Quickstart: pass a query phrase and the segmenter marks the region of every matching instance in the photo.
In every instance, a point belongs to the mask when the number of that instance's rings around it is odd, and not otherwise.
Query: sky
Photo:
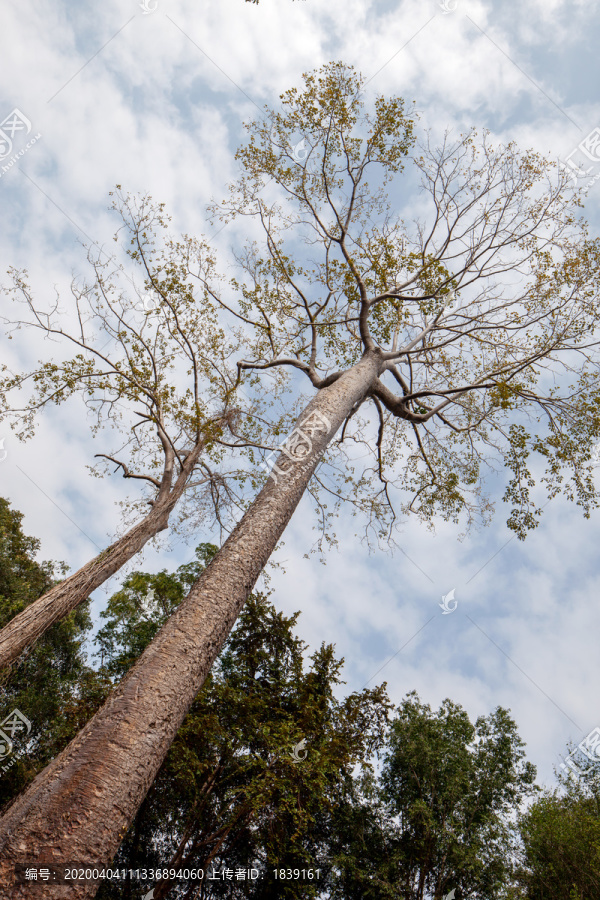
[[[73,273],[87,273],[83,241],[107,248],[118,223],[108,209],[114,185],[164,201],[175,231],[212,237],[217,252],[230,253],[233,231],[211,225],[205,204],[222,197],[239,170],[233,154],[245,137],[244,122],[277,105],[280,93],[300,84],[302,73],[341,58],[366,77],[368,91],[414,100],[423,126],[437,135],[472,127],[489,129],[495,139],[587,167],[590,179],[600,172],[600,154],[594,157],[593,135],[600,126],[598,19],[588,3],[557,0],[494,3],[479,1],[262,0],[258,6],[238,0],[112,0],[45,5],[27,0],[8,0],[0,10],[0,28],[4,37],[0,68],[0,284],[8,267],[27,268],[37,297],[68,291]],[[500,705],[510,709],[542,784],[552,785],[569,741],[577,743],[600,723],[597,685],[600,581],[598,546],[600,511],[585,520],[579,508],[559,498],[546,506],[539,528],[522,543],[507,529],[502,477],[489,482],[496,509],[491,525],[460,540],[461,526],[439,522],[434,533],[414,520],[401,523],[396,554],[373,553],[356,538],[353,520],[341,514],[336,529],[339,544],[322,565],[313,553],[315,523],[310,502],[302,501],[274,558],[283,565],[271,574],[272,599],[286,615],[301,609],[298,632],[311,649],[330,642],[344,659],[345,692],[384,681],[395,704],[413,689],[436,709],[447,696],[464,706],[473,720]],[[41,540],[40,558],[66,561],[74,571],[117,534],[121,519],[118,502],[129,488],[117,475],[100,482],[86,468],[103,443],[103,434],[92,436],[80,408],[69,404],[42,415],[34,438],[24,444],[0,421],[0,493],[24,514],[24,529]],[[215,537],[201,532],[146,548],[133,563],[151,572],[190,560],[195,544]],[[20,332],[10,342],[2,335],[0,359],[13,367],[25,366],[48,348]],[[600,180],[589,189],[584,212],[595,235],[600,224]],[[93,613],[97,618],[118,578],[94,595]],[[446,615],[439,604],[451,590],[455,596]]]

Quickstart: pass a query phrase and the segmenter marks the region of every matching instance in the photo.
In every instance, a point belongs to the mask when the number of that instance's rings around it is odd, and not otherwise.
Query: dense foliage
[[[447,699],[436,712],[412,692],[394,709],[383,685],[340,698],[342,664],[331,645],[323,645],[308,657],[306,645],[294,634],[298,613],[287,618],[262,594],[251,597],[204,687],[198,695],[112,864],[123,869],[186,868],[233,875],[203,882],[135,880],[101,886],[99,900],[132,900],[154,886],[154,898],[327,898],[343,900],[441,900],[453,891],[456,900],[590,900],[600,889],[600,777],[538,794],[523,813],[523,802],[534,790],[535,768],[525,760],[523,746],[509,713],[501,708],[472,722],[460,706]],[[94,638],[94,667],[83,650],[92,625],[87,604],[53,627],[1,678],[0,697],[2,719],[17,707],[32,723],[32,733],[16,744],[0,776],[0,803],[7,805],[85,724],[150,642],[217,550],[211,544],[200,544],[193,560],[173,573],[131,572],[101,614],[105,622]],[[22,533],[21,515],[0,498],[0,622],[4,623],[52,585],[58,566],[34,560],[40,543]],[[319,881],[274,880],[273,869],[319,870]],[[239,881],[234,873],[252,868],[259,877]]]
[[[583,779],[562,780],[562,792],[556,789],[545,792],[522,817],[520,825],[521,845],[521,865],[517,878],[526,900],[586,900],[600,895],[600,773],[592,771]]]
[[[18,735],[13,755],[0,761],[3,769],[0,776],[0,809],[23,789],[54,757],[78,731],[104,699],[109,687],[108,680],[88,667],[82,647],[92,623],[87,601],[63,620],[55,624],[7,670],[0,672],[0,722],[16,708],[32,723],[29,735]],[[22,514],[13,510],[5,499],[0,498],[0,628],[56,583],[55,575],[64,575],[65,566],[36,562],[35,555],[39,548],[39,541],[24,534],[21,526]]]

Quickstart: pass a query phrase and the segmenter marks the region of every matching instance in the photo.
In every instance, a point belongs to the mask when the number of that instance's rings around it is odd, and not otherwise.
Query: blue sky
[[[233,154],[246,135],[242,124],[299,82],[301,73],[337,58],[354,65],[370,80],[367,90],[414,99],[423,125],[439,135],[447,128],[488,127],[496,138],[564,160],[600,123],[598,25],[589,4],[561,0],[495,3],[465,0],[395,3],[354,0],[264,0],[257,6],[238,0],[149,0],[146,15],[137,0],[44,4],[21,0],[2,5],[0,27],[5,37],[0,65],[0,121],[17,109],[25,118],[10,155],[0,161],[0,269],[27,267],[39,298],[67,290],[73,272],[87,272],[82,239],[108,245],[117,223],[108,211],[108,193],[116,183],[166,202],[174,231],[213,235],[204,205],[221,196],[238,171]],[[600,512],[586,522],[577,508],[559,499],[547,505],[539,528],[522,544],[507,530],[502,476],[489,481],[496,512],[490,527],[459,541],[460,527],[440,522],[434,534],[414,520],[401,524],[396,555],[369,552],[355,536],[353,520],[341,515],[337,529],[339,544],[322,566],[310,552],[315,540],[311,503],[302,502],[275,557],[286,567],[271,574],[275,603],[287,613],[301,609],[298,631],[314,650],[322,641],[333,642],[345,660],[346,691],[385,680],[396,703],[412,688],[435,707],[448,695],[475,717],[501,705],[511,709],[542,781],[549,784],[568,740],[578,741],[600,722],[597,688],[600,575],[597,549]],[[0,463],[0,492],[25,514],[25,529],[42,540],[41,557],[64,560],[75,570],[118,531],[120,520],[118,501],[130,487],[117,477],[100,483],[86,469],[103,438],[94,438],[75,404],[44,415],[34,439],[23,445],[0,423],[6,456]],[[146,548],[134,565],[154,570],[188,561],[195,544],[214,536],[201,532]],[[2,343],[1,358],[16,367],[37,358],[43,348],[29,339]],[[600,223],[600,180],[590,189],[585,211],[595,233]],[[215,247],[226,257],[237,231],[226,229],[215,237]],[[443,615],[438,603],[453,588],[458,605],[454,614]],[[11,158],[39,133],[40,137],[4,171]],[[107,597],[99,590],[93,608],[98,614]]]

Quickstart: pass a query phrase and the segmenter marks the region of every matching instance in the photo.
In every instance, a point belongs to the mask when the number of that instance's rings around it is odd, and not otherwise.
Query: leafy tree
[[[512,507],[508,522],[521,539],[536,525],[541,511],[532,498],[531,456],[547,465],[544,479],[550,498],[562,491],[588,514],[599,502],[592,475],[591,446],[600,436],[600,396],[597,385],[599,309],[597,299],[600,246],[576,215],[577,200],[553,162],[514,146],[494,147],[488,135],[469,133],[433,149],[427,140],[415,149],[414,122],[400,98],[377,97],[370,112],[365,108],[364,81],[340,62],[304,76],[304,87],[282,95],[282,110],[249,125],[249,141],[237,154],[243,171],[228,200],[213,211],[225,219],[250,215],[264,231],[264,241],[237,253],[240,275],[226,282],[218,277],[213,251],[206,243],[187,236],[156,251],[154,228],[138,230],[139,213],[128,198],[121,199],[124,222],[131,233],[140,235],[134,259],[165,305],[166,322],[195,303],[214,322],[218,314],[234,323],[236,339],[248,348],[247,358],[237,359],[238,377],[228,390],[243,386],[282,405],[286,385],[297,393],[285,410],[262,423],[273,429],[272,447],[282,433],[289,435],[270,476],[221,549],[96,716],[0,821],[0,872],[11,878],[10,866],[42,841],[58,860],[91,853],[94,864],[104,865],[116,852],[185,717],[263,569],[306,490],[316,498],[326,529],[329,499],[348,500],[378,538],[386,538],[394,527],[397,488],[406,495],[401,510],[432,522],[436,513],[449,520],[486,518],[490,507],[481,495],[481,466],[503,462],[510,473],[505,496]],[[400,194],[398,178],[408,158],[422,179],[424,219],[408,226],[394,213]],[[262,453],[261,429],[253,419],[237,432],[252,461]],[[313,397],[307,403],[295,376]],[[303,134],[303,154],[292,143]],[[67,827],[66,807],[78,828]],[[372,454],[360,465],[362,445]],[[327,465],[314,474],[322,456]]]
[[[337,702],[333,694],[343,661],[335,659],[332,646],[324,646],[312,655],[310,669],[304,672],[305,645],[292,633],[299,614],[286,619],[261,594],[251,597],[213,672],[194,702],[137,817],[120,848],[115,864],[124,868],[171,865],[184,868],[259,867],[260,881],[238,885],[238,897],[256,897],[275,889],[281,897],[317,896],[316,883],[274,884],[273,867],[320,867],[322,884],[328,867],[323,847],[333,806],[350,788],[354,766],[370,767],[369,759],[382,744],[389,706],[384,687],[366,690]],[[2,782],[0,797],[11,800],[34,775],[58,753],[105,699],[109,687],[129,670],[218,550],[213,544],[199,545],[195,560],[172,573],[131,572],[101,615],[106,621],[93,640],[102,669],[98,673],[86,667],[79,648],[91,622],[84,606],[50,629],[14,669],[3,699],[27,711],[41,736]],[[6,501],[0,508],[9,527],[2,530],[4,552],[0,564],[4,594],[31,602],[49,586],[51,565],[38,566],[32,558],[39,542],[21,534],[20,515],[9,510]],[[155,896],[182,896],[189,885],[164,884],[155,888]],[[99,897],[130,897],[132,885],[105,887]],[[229,883],[214,884],[210,896],[224,896]],[[15,610],[8,597],[1,607],[10,613]]]
[[[371,755],[382,745],[389,704],[383,686],[351,695],[339,703],[333,695],[342,663],[327,646],[314,653],[309,671],[304,672],[305,645],[292,633],[299,614],[286,619],[261,595],[251,597],[211,676],[195,700],[136,819],[121,846],[115,864],[129,869],[168,861],[181,867],[259,866],[261,881],[238,885],[238,896],[260,896],[275,866],[321,867],[321,884],[328,866],[322,848],[333,806],[348,790],[356,763],[369,769]],[[0,780],[0,804],[5,806],[52,760],[104,702],[111,686],[126,674],[218,550],[214,545],[200,544],[195,559],[172,574],[131,572],[101,615],[107,621],[94,638],[95,655],[102,666],[98,672],[88,667],[81,649],[91,625],[87,603],[48,630],[5,674],[1,695],[3,715],[18,707],[34,722],[33,738]],[[34,561],[40,542],[23,534],[20,515],[0,499],[0,612],[3,622],[45,592],[53,584],[56,565]],[[317,896],[310,883],[276,887],[281,896]],[[122,889],[106,887],[99,897],[129,897],[133,885],[125,884]],[[155,896],[179,896],[183,891],[168,893],[166,884],[155,889]],[[221,896],[228,883],[215,884],[212,896]]]
[[[523,891],[523,900],[584,900],[597,896],[600,890],[600,777],[591,770],[581,783],[571,779],[563,782],[563,789],[548,790],[536,800],[519,821],[521,841],[520,865],[517,880]]]
[[[32,726],[25,748],[20,747],[17,739],[14,752],[0,763],[3,769],[0,781],[0,809],[13,799],[63,748],[100,706],[108,691],[108,680],[100,678],[87,665],[83,645],[91,625],[88,603],[84,603],[78,609],[53,626],[8,669],[4,670],[0,687],[0,721],[16,708],[28,718]],[[32,604],[56,582],[56,574],[64,572],[64,567],[47,562],[39,563],[34,559],[39,549],[39,541],[24,534],[21,526],[22,514],[12,509],[6,499],[0,497],[0,625],[5,623]]]
[[[92,432],[105,434],[107,424],[118,434],[118,451],[107,447],[95,456],[104,461],[91,469],[97,477],[111,469],[145,488],[139,497],[122,502],[127,521],[139,520],[108,547],[65,580],[57,584],[4,625],[0,633],[0,670],[55,622],[74,609],[167,526],[176,506],[179,510],[179,522],[189,518],[196,524],[213,516],[221,523],[228,507],[235,499],[234,473],[219,472],[223,440],[230,445],[240,413],[227,369],[227,357],[235,347],[218,326],[214,314],[178,285],[176,271],[168,275],[169,286],[164,298],[154,290],[145,271],[145,291],[132,280],[128,297],[116,288],[115,279],[122,268],[102,251],[87,255],[94,274],[89,284],[73,280],[67,313],[57,300],[49,308],[36,304],[27,282],[27,273],[11,269],[12,287],[6,291],[24,310],[17,318],[2,317],[12,332],[33,330],[51,338],[52,351],[30,371],[11,373],[0,364],[0,412],[10,420],[21,441],[32,437],[40,414],[49,407],[78,398],[95,421]],[[139,259],[140,245],[154,226],[165,221],[163,210],[143,203],[136,210],[136,221],[126,252],[133,261]]]
[[[284,618],[263,595],[252,595],[215,666],[193,704],[113,862],[120,868],[259,868],[258,881],[205,881],[200,896],[249,898],[330,896],[331,900],[440,897],[454,888],[458,897],[494,899],[510,888],[512,817],[533,780],[533,767],[523,763],[522,746],[510,717],[501,709],[472,725],[462,708],[447,700],[436,713],[410,693],[387,728],[390,708],[384,685],[336,700],[334,693],[342,663],[326,645],[311,655],[308,671],[304,661],[306,647],[293,633],[298,614]],[[100,672],[87,667],[80,648],[90,624],[84,606],[48,631],[12,670],[3,687],[3,704],[22,709],[35,723],[35,738],[0,783],[0,801],[7,804],[95,713],[111,687],[128,672],[216,554],[216,546],[201,543],[193,560],[173,573],[131,572],[101,615],[106,622],[93,639]],[[547,860],[547,846],[555,848],[565,866],[591,859],[597,827],[597,797],[574,793],[569,807],[558,802],[551,824],[543,800],[534,805],[522,825],[524,859],[519,878],[533,897],[552,899],[564,885],[555,860]],[[2,612],[8,616],[48,588],[55,566],[35,562],[38,542],[22,534],[21,515],[0,502]],[[319,882],[274,882],[272,868],[321,869]],[[130,882],[102,886],[98,898],[125,900],[152,886]],[[155,883],[155,898],[188,896],[194,886],[184,881]],[[534,885],[549,877],[542,864],[551,869],[555,894],[535,893]],[[373,754],[385,757],[380,775],[373,770]],[[582,867],[590,880],[594,863]]]
[[[447,699],[436,713],[412,691],[400,706],[392,724],[379,784],[367,777],[360,789],[361,802],[350,805],[335,828],[340,843],[336,853],[340,877],[332,898],[396,898],[404,900],[440,900],[454,889],[457,900],[494,900],[503,896],[512,873],[511,862],[514,840],[514,817],[523,798],[531,792],[536,772],[532,764],[524,761],[523,744],[507,711],[500,708],[487,717],[479,717],[473,725],[463,708]]]
[[[316,897],[326,877],[327,859],[322,850],[330,840],[332,809],[349,790],[355,765],[370,769],[370,758],[382,745],[389,706],[384,687],[364,690],[337,702],[333,693],[343,660],[336,660],[331,646],[323,646],[311,656],[308,671],[304,671],[304,644],[292,633],[298,614],[285,618],[261,595],[251,596],[214,669],[195,700],[114,861],[121,868],[257,868],[261,876],[255,881],[236,882],[234,894],[230,881],[206,881],[201,896],[271,897]],[[109,620],[96,639],[108,670],[117,675],[126,670],[183,595],[183,587],[202,562],[197,562],[171,576],[134,574],[111,599],[104,615]],[[321,879],[287,884],[273,879],[272,868],[321,868]],[[155,887],[155,898],[188,896],[191,885],[166,881]],[[128,898],[131,885],[105,885],[98,897]],[[217,549],[204,545],[198,549],[198,560],[204,561]]]
[[[54,580],[55,568],[51,563],[39,563],[35,560],[40,544],[37,539],[24,535],[21,525],[23,514],[10,508],[8,499],[0,498],[0,596],[2,605],[0,612],[0,625],[9,620],[48,589]]]

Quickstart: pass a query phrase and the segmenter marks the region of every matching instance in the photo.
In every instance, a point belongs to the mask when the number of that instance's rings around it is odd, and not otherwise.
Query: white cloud
[[[115,219],[106,210],[114,183],[166,202],[175,231],[210,232],[204,207],[211,196],[221,197],[237,170],[233,152],[246,135],[241,124],[301,79],[301,73],[337,58],[352,63],[370,79],[369,94],[397,93],[418,104],[424,123],[436,131],[486,125],[500,138],[555,155],[566,154],[600,119],[598,104],[559,80],[541,46],[562,47],[576,68],[587,8],[572,0],[537,0],[527,6],[459,1],[456,12],[444,16],[437,2],[369,3],[358,0],[262,0],[258,6],[237,0],[198,4],[197,0],[160,1],[154,14],[143,16],[136,0],[46,7],[26,0],[2,9],[4,79],[0,116],[20,107],[43,137],[14,168],[0,179],[2,271],[10,264],[28,267],[37,295],[52,298],[54,285],[67,292],[72,271],[87,272],[79,227],[111,252]],[[515,540],[469,581],[508,539],[505,504],[499,503],[493,527],[458,544],[456,527],[442,524],[434,536],[413,521],[405,526],[400,543],[407,555],[429,574],[430,581],[404,556],[369,555],[354,537],[352,523],[340,519],[340,552],[332,552],[325,567],[303,557],[314,541],[309,503],[303,503],[289,527],[279,558],[288,559],[286,576],[274,574],[275,602],[287,612],[302,608],[299,631],[314,649],[321,641],[334,642],[345,657],[348,689],[359,689],[409,638],[414,638],[369,684],[386,679],[395,702],[413,687],[435,706],[448,696],[464,704],[472,716],[489,712],[496,704],[511,706],[531,756],[547,781],[567,739],[582,737],[542,690],[586,732],[600,720],[595,691],[598,573],[595,550],[598,515],[588,522],[566,503],[550,504],[538,530],[524,545]],[[45,416],[35,439],[23,448],[8,442],[9,456],[0,466],[1,490],[25,515],[25,529],[42,539],[42,556],[67,560],[74,569],[94,552],[93,544],[16,468],[17,463],[98,544],[117,529],[123,482],[117,475],[103,483],[91,478],[84,468],[96,450],[80,410],[73,404]],[[143,564],[153,569],[182,562],[190,554],[178,544],[173,552],[146,550]],[[5,347],[11,362],[45,351],[38,340],[18,349]],[[441,616],[439,600],[453,586],[460,604],[455,615]],[[214,244],[223,255],[241,232],[237,225],[220,234]],[[466,617],[467,613],[510,656],[509,660]],[[584,129],[581,134],[550,101],[556,103]],[[591,215],[598,215],[598,196],[590,195]],[[95,57],[91,58],[132,16],[136,16]],[[189,547],[210,535],[190,535]]]

